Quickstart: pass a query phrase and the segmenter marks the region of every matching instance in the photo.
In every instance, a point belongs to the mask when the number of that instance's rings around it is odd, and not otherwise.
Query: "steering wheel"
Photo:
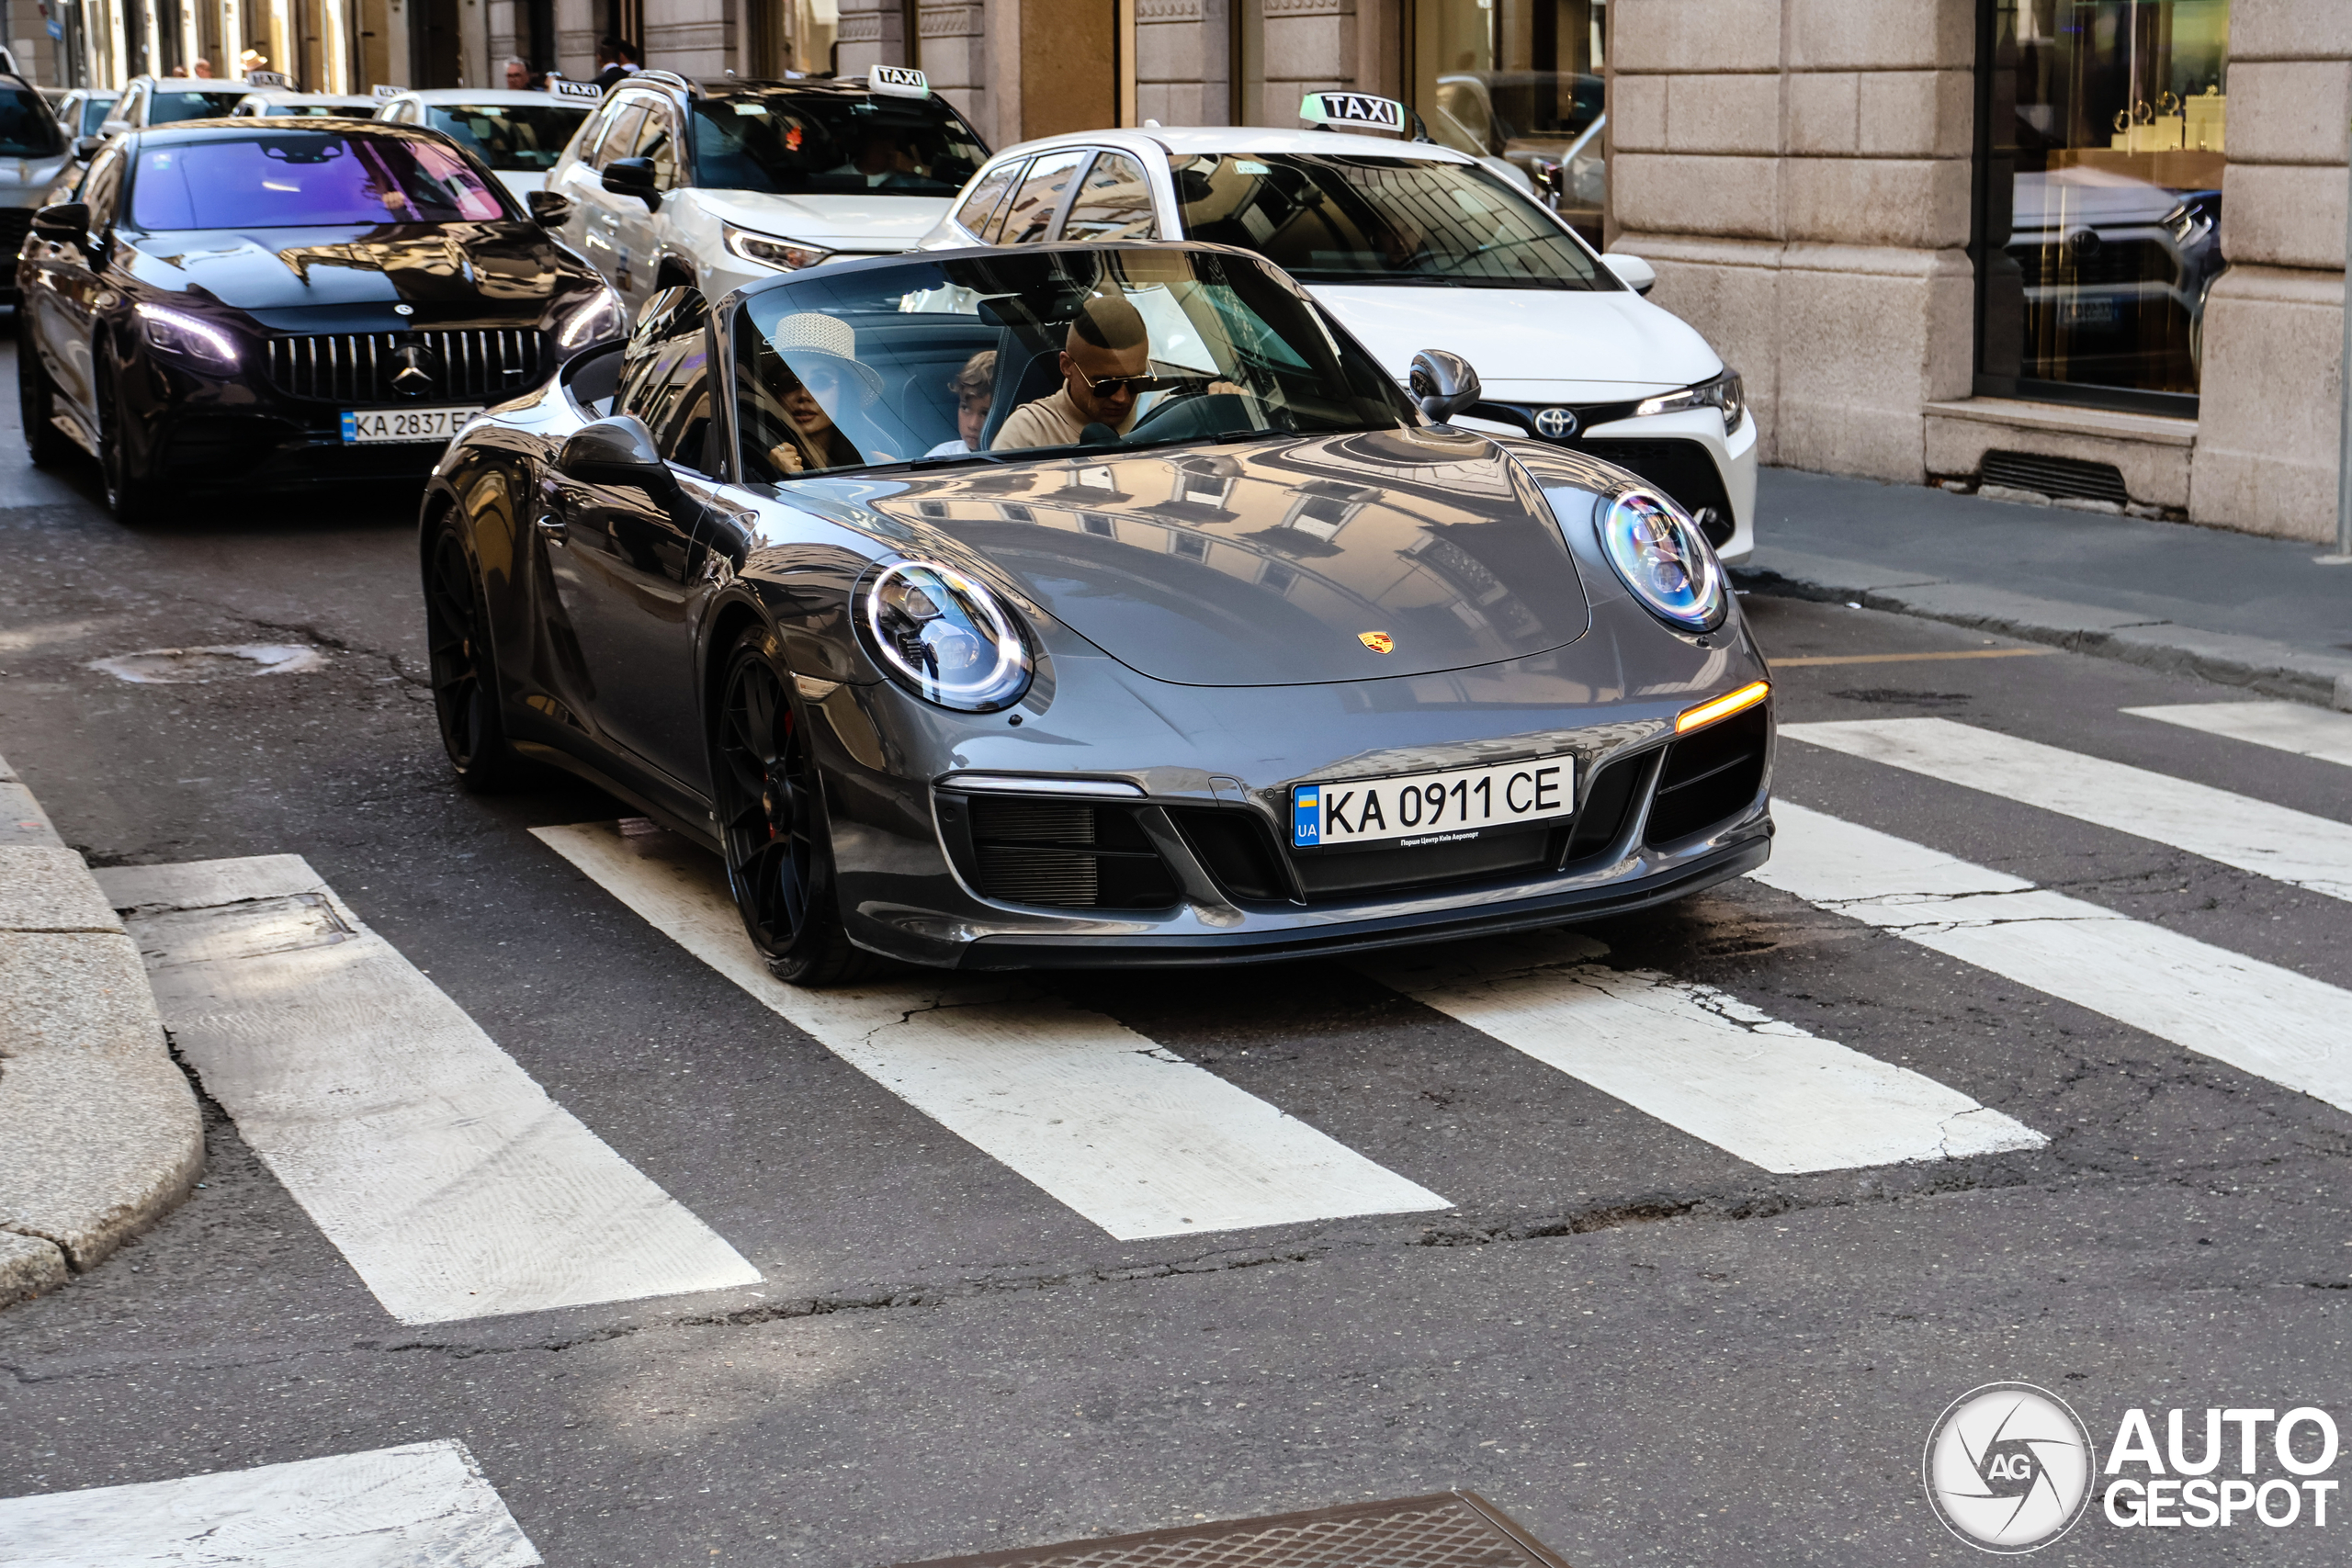
[[[1176,392],[1159,402],[1134,424],[1121,440],[1176,440],[1212,436],[1230,430],[1253,428],[1247,397],[1236,393],[1188,390]],[[1200,385],[1204,389],[1211,378],[1198,378]]]

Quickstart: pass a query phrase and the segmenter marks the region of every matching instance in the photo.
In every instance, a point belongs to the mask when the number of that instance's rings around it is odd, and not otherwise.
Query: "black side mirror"
[[[526,197],[526,204],[533,220],[540,226],[550,229],[559,228],[567,221],[572,209],[571,200],[560,193],[544,189],[530,191]]]
[[[602,186],[606,192],[619,196],[635,197],[644,202],[649,211],[658,210],[662,198],[656,184],[656,174],[651,159],[633,157],[618,159],[606,165],[602,174]]]
[[[1475,369],[1463,357],[1445,351],[1431,349],[1419,352],[1411,362],[1408,387],[1426,417],[1437,424],[1446,424],[1453,416],[1478,401],[1483,392]]]
[[[39,209],[32,216],[30,225],[32,232],[50,242],[59,243],[78,243],[87,237],[89,230],[89,209],[86,204],[77,201],[54,204]]]
[[[566,476],[589,484],[639,488],[660,502],[666,502],[680,491],[676,477],[660,457],[650,431],[635,415],[620,414],[585,425],[566,440],[555,465]]]
[[[72,153],[75,162],[87,163],[104,146],[104,138],[95,135],[84,135],[75,138],[72,145]]]

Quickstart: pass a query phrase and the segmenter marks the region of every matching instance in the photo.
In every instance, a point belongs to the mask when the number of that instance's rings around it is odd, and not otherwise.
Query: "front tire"
[[[102,372],[96,398],[100,421],[99,455],[107,507],[119,523],[131,526],[149,521],[158,510],[156,487],[145,463],[137,459],[130,451],[117,376],[110,370]]]
[[[515,752],[504,733],[498,684],[490,644],[488,615],[471,563],[454,522],[444,520],[437,528],[424,570],[429,670],[436,719],[446,752],[463,789],[475,794],[500,793],[533,782],[537,770]]]
[[[18,307],[17,353],[20,414],[31,463],[38,468],[56,468],[67,460],[75,448],[55,423],[54,385],[41,364],[28,309],[21,302]]]
[[[725,667],[713,748],[712,773],[729,884],[750,940],[774,975],[791,985],[820,987],[854,980],[872,967],[872,956],[850,942],[841,917],[835,887],[829,819],[804,712],[793,696],[779,649],[771,634],[753,630],[738,641]]]

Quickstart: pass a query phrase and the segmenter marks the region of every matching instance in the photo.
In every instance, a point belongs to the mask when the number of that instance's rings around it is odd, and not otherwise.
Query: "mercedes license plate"
[[[342,440],[345,445],[437,442],[445,443],[471,419],[483,412],[481,404],[462,406],[387,410],[345,411],[341,415]]]
[[[1393,842],[1401,847],[1444,844],[1476,839],[1487,830],[1569,817],[1574,812],[1573,757],[1563,755],[1551,758],[1373,780],[1356,780],[1295,785],[1292,792],[1294,848],[1306,849]]]

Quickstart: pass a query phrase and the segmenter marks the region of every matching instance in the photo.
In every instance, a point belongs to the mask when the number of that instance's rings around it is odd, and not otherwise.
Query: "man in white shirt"
[[[1059,390],[1013,410],[998,432],[990,450],[1077,445],[1088,425],[1100,423],[1123,435],[1135,423],[1137,395],[1152,381],[1148,331],[1141,314],[1121,295],[1090,297],[1069,328],[1058,360],[1065,385]]]

